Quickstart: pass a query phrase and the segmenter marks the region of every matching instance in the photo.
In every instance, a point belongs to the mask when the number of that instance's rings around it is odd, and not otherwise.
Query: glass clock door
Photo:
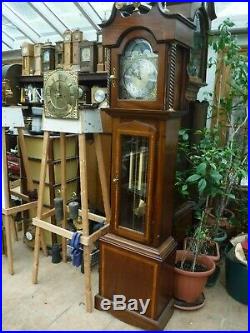
[[[116,210],[115,227],[116,231],[119,235],[124,236],[133,240],[148,242],[150,237],[150,225],[151,203],[150,201],[152,188],[153,156],[154,145],[152,139],[154,142],[154,136],[139,134],[141,135],[131,135],[127,132],[121,131],[117,142],[119,154],[119,160],[117,160],[117,172],[113,180],[116,194]]]

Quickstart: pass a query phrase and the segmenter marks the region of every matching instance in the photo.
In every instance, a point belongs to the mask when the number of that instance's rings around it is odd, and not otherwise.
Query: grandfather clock
[[[176,152],[181,116],[187,112],[187,104],[185,96],[188,80],[187,69],[195,26],[193,22],[183,15],[169,10],[165,3],[153,3],[149,6],[138,3],[123,4],[118,2],[114,6],[110,19],[102,24],[103,46],[107,48],[110,61],[110,100],[109,107],[104,109],[113,119],[112,168],[112,214],[110,232],[100,239],[100,267],[99,292],[95,299],[96,309],[104,310],[103,305],[107,300],[111,301],[110,312],[116,317],[130,324],[146,329],[163,329],[171,316],[173,309],[173,299],[174,267],[176,243],[171,235],[172,229],[174,185]],[[117,311],[114,302],[114,295],[123,295],[126,299],[126,309]],[[148,304],[146,311],[142,309],[139,299]],[[131,306],[134,300],[138,300],[138,306]]]

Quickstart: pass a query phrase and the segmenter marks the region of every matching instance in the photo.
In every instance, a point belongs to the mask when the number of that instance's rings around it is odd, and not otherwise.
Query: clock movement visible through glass
[[[122,209],[120,213],[120,226],[128,228],[143,233],[145,230],[147,203],[147,193],[148,171],[149,145],[149,141],[148,137],[138,136],[121,135],[121,171],[120,194],[120,200]]]
[[[129,43],[125,49],[124,54],[120,58],[120,70],[119,97],[120,99],[139,100],[155,100],[157,93],[158,62],[158,55],[154,53],[152,48],[149,42],[144,39],[135,39]]]

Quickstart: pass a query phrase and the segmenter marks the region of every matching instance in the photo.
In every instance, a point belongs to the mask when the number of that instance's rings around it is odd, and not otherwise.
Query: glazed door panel
[[[112,190],[114,201],[113,206],[113,228],[114,233],[145,244],[149,243],[152,237],[151,232],[152,199],[154,166],[153,164],[155,152],[156,133],[156,129],[152,126],[136,121],[132,121],[127,123],[123,123],[116,129],[114,137],[115,146],[115,150],[114,154],[115,158],[113,171]]]

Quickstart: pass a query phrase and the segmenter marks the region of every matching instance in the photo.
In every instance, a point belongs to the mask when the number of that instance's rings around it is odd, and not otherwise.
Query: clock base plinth
[[[156,320],[150,318],[133,311],[126,310],[122,311],[115,311],[111,309],[106,312],[108,312],[113,316],[118,319],[128,324],[141,328],[145,330],[154,330],[156,331],[161,330],[165,330],[164,329],[171,317],[174,311],[174,299],[172,299],[165,308],[160,317]],[[101,301],[107,298],[100,296],[98,293],[95,297],[95,308],[101,311],[105,311],[101,308]]]
[[[100,272],[99,293],[95,298],[95,307],[102,311],[101,300],[106,299],[111,300],[111,306],[108,311],[114,316],[127,323],[144,329],[153,330],[161,330],[165,327],[173,312],[174,269],[176,243],[172,237],[169,237],[159,248],[155,248],[134,242],[112,234],[107,234],[99,240],[100,252]],[[129,299],[142,300],[144,305],[147,299],[150,301],[145,314],[140,314],[141,310],[139,305],[139,311],[122,310],[114,310],[112,305],[114,295],[122,295],[126,297],[126,307],[129,303]]]

